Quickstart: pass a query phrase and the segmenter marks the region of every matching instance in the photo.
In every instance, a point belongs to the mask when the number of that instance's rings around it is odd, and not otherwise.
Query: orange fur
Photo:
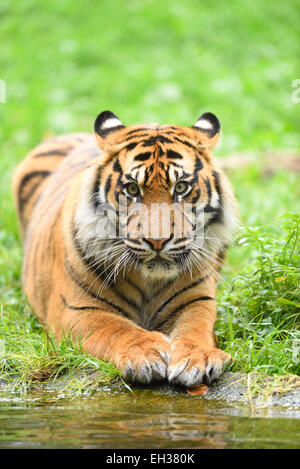
[[[235,223],[235,201],[228,181],[215,165],[210,152],[218,137],[196,127],[188,128],[177,126],[137,126],[125,127],[121,125],[108,131],[96,133],[96,138],[88,134],[75,134],[48,140],[32,151],[16,170],[13,183],[14,195],[24,242],[23,283],[25,292],[39,319],[51,329],[59,340],[63,332],[71,332],[74,340],[82,340],[85,349],[97,357],[115,362],[127,379],[143,382],[167,378],[172,382],[189,386],[213,380],[222,372],[223,363],[230,357],[216,347],[213,331],[216,314],[215,296],[219,270]],[[118,198],[123,189],[125,175],[132,174],[133,167],[139,165],[143,175],[141,183],[142,202],[147,206],[157,201],[171,204],[174,198],[171,193],[170,170],[193,174],[193,186],[187,200],[198,200],[205,206],[215,197],[221,207],[214,220],[207,223],[208,242],[203,262],[190,263],[190,268],[179,269],[177,263],[173,274],[168,275],[168,270],[164,265],[160,269],[130,262],[108,281],[110,273],[122,255],[123,243],[119,251],[111,241],[102,247],[108,251],[104,260],[97,237],[93,232],[97,217],[100,193],[110,205],[118,208]],[[150,240],[157,249],[163,245],[162,241]]]

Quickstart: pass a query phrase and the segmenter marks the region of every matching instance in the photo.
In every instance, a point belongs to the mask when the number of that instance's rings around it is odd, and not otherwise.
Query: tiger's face
[[[103,206],[111,208],[107,223],[117,227],[112,235],[106,238],[104,249],[111,249],[112,258],[116,248],[116,264],[134,264],[146,278],[159,279],[174,278],[187,269],[192,273],[194,268],[201,269],[209,260],[213,252],[218,253],[230,240],[232,231],[235,227],[234,198],[229,184],[222,172],[214,164],[210,151],[217,143],[220,131],[220,123],[212,113],[204,113],[191,128],[155,124],[125,127],[113,113],[106,111],[98,116],[95,123],[95,131],[99,148],[104,152],[92,187],[95,212],[102,211]],[[125,261],[120,263],[120,257]],[[95,245],[93,254],[95,258]]]

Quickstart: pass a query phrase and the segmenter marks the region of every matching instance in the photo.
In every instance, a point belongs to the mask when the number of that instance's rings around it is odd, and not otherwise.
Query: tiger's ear
[[[219,138],[221,125],[217,117],[213,113],[207,112],[200,116],[192,128],[197,131],[196,137],[202,144],[206,146],[210,149],[214,148]],[[198,139],[197,137],[198,133]]]
[[[101,113],[100,113],[96,119],[95,121],[94,128],[96,135],[98,141],[104,139],[111,133],[115,131],[125,127],[117,116],[110,111],[105,111]]]

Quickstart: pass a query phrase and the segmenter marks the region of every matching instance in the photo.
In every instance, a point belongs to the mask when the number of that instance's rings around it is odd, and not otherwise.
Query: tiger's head
[[[114,270],[114,276],[119,271],[133,265],[140,270],[143,276],[155,280],[172,279],[186,270],[192,271],[208,265],[212,256],[217,255],[228,245],[237,223],[235,200],[228,180],[212,159],[211,151],[217,143],[220,133],[220,123],[216,116],[211,113],[202,114],[192,127],[153,124],[145,125],[124,126],[118,117],[108,110],[98,116],[95,122],[95,133],[98,146],[101,151],[98,161],[97,171],[94,167],[85,198],[86,203],[80,206],[77,215],[77,228],[82,239],[86,245],[87,256],[107,264]],[[104,227],[110,229],[110,235],[103,233]]]

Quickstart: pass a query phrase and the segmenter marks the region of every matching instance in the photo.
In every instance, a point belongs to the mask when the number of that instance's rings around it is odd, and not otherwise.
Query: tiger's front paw
[[[178,337],[173,339],[171,343],[171,359],[168,368],[168,378],[169,382],[182,385],[188,387],[203,383],[209,385],[214,381],[222,374],[225,364],[231,361],[230,355],[217,348],[208,349],[204,349],[196,343],[191,342],[186,339]]]
[[[137,382],[147,384],[153,381],[159,381],[167,378],[167,373],[168,365],[170,358],[170,342],[167,336],[161,333],[153,331],[149,332],[147,331],[130,342],[125,350],[119,351],[114,358],[116,365],[122,373],[122,376],[127,380],[131,382]]]

